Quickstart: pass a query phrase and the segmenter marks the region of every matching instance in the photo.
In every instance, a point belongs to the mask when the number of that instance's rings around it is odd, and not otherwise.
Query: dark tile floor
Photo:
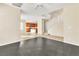
[[[3,46],[0,47],[0,56],[79,56],[79,46],[77,46],[65,43],[53,40],[47,40],[49,39],[39,37],[39,38],[30,39],[25,41],[22,47],[19,47],[19,42],[17,43],[15,43]]]

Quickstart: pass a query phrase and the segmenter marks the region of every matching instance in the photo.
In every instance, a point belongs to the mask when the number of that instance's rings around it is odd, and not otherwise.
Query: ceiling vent
[[[19,7],[23,6],[22,5],[22,3],[12,3],[12,5]]]

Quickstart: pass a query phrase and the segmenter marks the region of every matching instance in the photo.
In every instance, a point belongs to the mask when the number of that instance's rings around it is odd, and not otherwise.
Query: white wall
[[[20,40],[20,28],[19,30],[20,26],[20,10],[17,9],[6,5],[4,4],[0,4],[0,46],[3,45],[12,43],[16,42]]]
[[[36,22],[40,19],[42,18],[40,16],[36,16],[24,14],[21,14],[21,19],[26,21],[35,22]]]
[[[57,16],[59,17],[56,17],[52,19],[51,19],[46,23],[48,34],[55,35],[55,36],[59,36],[63,37],[64,29],[63,21],[61,16]]]
[[[64,24],[64,42],[71,43],[69,44],[74,44],[79,46],[79,4],[75,5],[74,4],[70,6],[64,8],[63,16]]]
[[[39,19],[38,22],[38,34],[41,35],[44,33],[44,20],[43,19]]]

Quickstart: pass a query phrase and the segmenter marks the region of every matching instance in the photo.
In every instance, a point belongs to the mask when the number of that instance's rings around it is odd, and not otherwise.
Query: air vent
[[[22,5],[22,3],[12,3],[12,5],[19,7],[23,6]]]

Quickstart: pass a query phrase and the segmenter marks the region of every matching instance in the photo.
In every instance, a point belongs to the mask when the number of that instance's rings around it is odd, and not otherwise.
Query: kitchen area
[[[64,38],[63,33],[63,21],[61,16],[63,15],[61,14],[63,10],[61,9],[63,8],[56,9],[56,12],[55,10],[52,12],[49,13],[51,14],[47,13],[50,11],[48,8],[49,7],[44,6],[41,4],[24,4],[20,7],[22,8],[21,19],[21,36],[22,40],[25,40],[29,38],[38,37],[43,37],[48,38],[59,41],[63,41]],[[47,12],[47,11],[41,13],[38,11],[42,11],[45,10],[46,7],[49,11]],[[27,8],[23,8],[27,6],[28,6],[30,7]],[[47,5],[51,7],[51,4]],[[54,25],[53,26],[53,27],[50,26]],[[55,26],[56,24],[56,28]],[[35,7],[32,7],[33,6]],[[51,32],[52,31],[54,32]]]

